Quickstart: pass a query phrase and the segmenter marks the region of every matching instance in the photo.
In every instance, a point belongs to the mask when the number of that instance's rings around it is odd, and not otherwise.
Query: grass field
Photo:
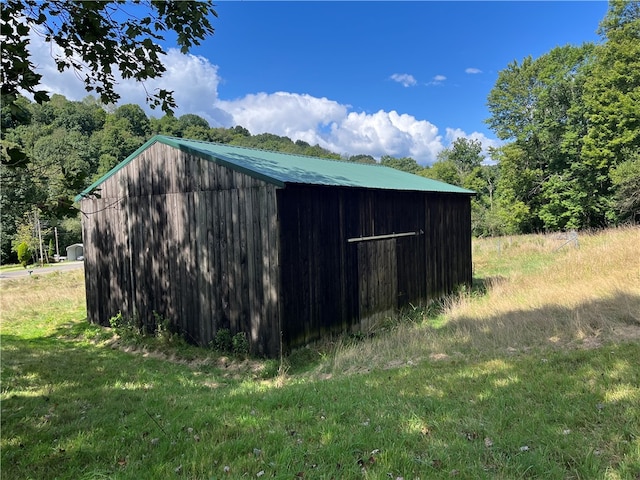
[[[579,249],[554,236],[528,236],[474,241],[475,287],[443,302],[404,312],[400,319],[389,320],[370,338],[346,338],[295,352],[283,362],[229,359],[207,350],[188,347],[174,338],[124,343],[109,330],[86,324],[82,272],[51,274],[1,282],[1,473],[3,479],[148,479],[169,478],[450,479],[640,479],[640,230],[624,229],[579,236]]]

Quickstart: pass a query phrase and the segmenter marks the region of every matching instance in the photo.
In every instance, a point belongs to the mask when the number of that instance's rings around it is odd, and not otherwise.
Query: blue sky
[[[267,132],[307,141],[345,155],[357,154],[410,156],[423,165],[434,162],[439,151],[459,136],[480,140],[486,148],[499,143],[483,121],[489,116],[485,101],[497,78],[498,72],[515,60],[521,61],[528,56],[536,58],[561,45],[600,41],[596,31],[608,8],[606,1],[538,2],[431,1],[419,2],[220,2],[216,4],[217,17],[212,20],[216,33],[185,56],[176,51],[170,39],[166,44],[168,72],[161,81],[148,82],[147,89],[159,86],[174,90],[179,107],[176,114],[194,113],[205,117],[213,127],[242,125],[254,134]],[[47,58],[38,59],[45,75],[44,85],[74,100],[86,96],[73,73],[60,74],[47,66]],[[144,88],[123,81],[118,91],[122,94],[122,103],[144,104]],[[161,116],[160,112],[148,110],[150,115]]]

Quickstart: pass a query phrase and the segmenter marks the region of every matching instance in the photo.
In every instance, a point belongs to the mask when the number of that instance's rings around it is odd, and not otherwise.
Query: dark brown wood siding
[[[157,142],[100,184],[99,197],[82,200],[88,319],[106,326],[118,312],[152,332],[163,318],[190,341],[206,346],[222,327],[247,334],[253,353],[275,356],[284,348],[292,349],[334,333],[365,331],[392,310],[411,304],[417,305],[452,291],[460,284],[470,284],[472,277],[470,203],[469,195],[296,185],[276,186],[167,145]]]
[[[278,213],[276,207],[276,187],[272,185],[157,142],[101,184],[98,198],[86,198],[82,202],[88,316],[91,321],[104,325],[119,312],[151,331],[161,317],[170,321],[172,326],[192,342],[206,346],[220,328],[229,328],[232,333],[243,332],[248,335],[253,353],[273,355],[279,351],[280,343]]]
[[[387,313],[390,306],[397,308],[411,304],[418,305],[452,291],[460,284],[470,284],[472,279],[470,207],[470,197],[466,195],[309,186],[288,185],[277,192],[280,224],[281,298],[284,343],[289,348],[315,341],[330,333],[346,332],[370,328],[378,313]],[[416,235],[358,241],[360,237],[384,236],[412,232]]]

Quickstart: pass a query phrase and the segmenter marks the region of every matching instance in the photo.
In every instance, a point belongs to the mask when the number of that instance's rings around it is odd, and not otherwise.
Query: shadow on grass
[[[511,347],[524,350],[546,346],[565,347],[597,347],[604,343],[614,341],[636,341],[640,339],[640,295],[620,292],[610,297],[584,302],[573,307],[546,305],[530,309],[519,309],[481,319],[470,317],[460,317],[447,322],[441,329],[440,334],[443,338],[451,338],[466,339],[459,347],[475,348],[491,354],[493,348],[504,348]]]
[[[234,476],[291,478],[303,471],[309,478],[363,478],[363,467],[371,478],[404,477],[450,478],[452,471],[462,478],[599,478],[616,471],[624,479],[640,473],[637,445],[640,437],[640,413],[636,407],[640,397],[639,344],[611,345],[605,349],[550,352],[546,359],[533,356],[498,356],[474,362],[442,362],[321,381],[293,382],[280,388],[266,387],[257,382],[230,382],[210,372],[69,339],[69,329],[63,327],[52,336],[26,340],[12,335],[2,335],[2,478],[93,478],[97,476],[124,478],[165,478],[179,474],[187,478],[223,478],[227,466]],[[550,325],[575,315],[575,309],[542,309],[490,319],[477,335],[499,336],[504,324],[515,320],[517,328],[530,328],[548,315]],[[576,309],[606,316],[609,309],[638,305],[640,297],[622,294],[611,299],[585,303]],[[462,328],[469,319],[462,319],[441,330]],[[620,325],[638,322],[634,316],[618,318]]]

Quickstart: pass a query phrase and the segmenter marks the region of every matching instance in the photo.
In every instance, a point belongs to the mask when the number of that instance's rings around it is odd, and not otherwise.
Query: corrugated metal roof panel
[[[424,191],[473,194],[473,192],[459,187],[380,165],[363,164],[242,147],[176,138],[164,137],[160,140],[178,147],[182,146],[220,160],[229,165],[249,174],[254,173],[278,183],[304,184],[382,189]]]
[[[163,136],[155,136],[128,158],[80,194],[76,201],[88,194],[110,176],[155,142],[160,142],[195,154],[224,165],[230,168],[281,186],[288,184],[300,184],[410,191],[423,191],[447,193],[474,194],[474,192],[449,184],[380,165],[362,164],[250,148]]]

